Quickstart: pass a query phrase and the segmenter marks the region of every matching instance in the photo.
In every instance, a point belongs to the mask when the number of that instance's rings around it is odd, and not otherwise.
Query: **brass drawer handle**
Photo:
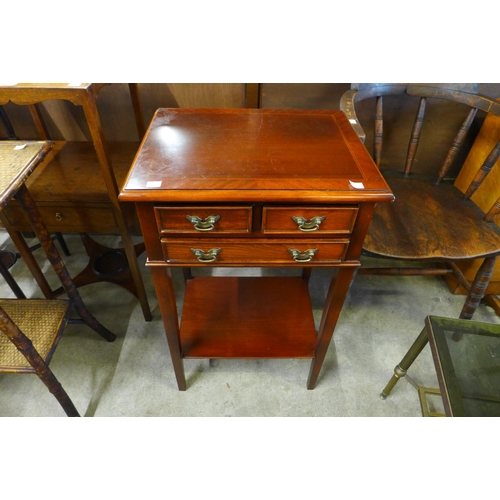
[[[211,249],[207,252],[202,251],[204,250],[199,249],[191,248],[191,250],[194,254],[199,262],[205,263],[209,263],[215,261],[217,257],[217,255],[221,252],[221,248],[215,248]]]
[[[309,232],[316,231],[321,223],[327,216],[316,216],[312,218],[308,221],[304,217],[298,216],[292,216],[292,219],[298,224],[298,229],[304,232]]]
[[[304,252],[303,253],[301,252],[297,249],[293,249],[289,248],[288,251],[292,256],[295,261],[299,263],[303,263],[310,262],[315,254],[318,250],[318,248],[312,249],[308,249]]]
[[[199,231],[209,231],[213,230],[216,222],[220,219],[220,215],[213,215],[209,216],[203,220],[200,217],[196,216],[187,215],[186,218],[188,220],[192,223],[195,229]]]
[[[63,217],[63,215],[61,213],[57,212],[56,211],[55,218],[58,221],[62,221]]]

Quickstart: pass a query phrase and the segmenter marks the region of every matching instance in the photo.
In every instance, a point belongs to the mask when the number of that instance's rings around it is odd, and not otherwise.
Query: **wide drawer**
[[[164,257],[167,263],[192,266],[203,265],[223,266],[228,265],[314,265],[340,263],[344,258],[349,243],[349,239],[340,239],[327,242],[313,239],[309,240],[257,239],[195,239],[161,239]]]
[[[155,213],[158,229],[160,235],[171,234],[188,234],[217,233],[247,233],[251,232],[252,222],[252,206],[229,207],[225,206],[202,207],[196,206],[186,207],[155,207]]]
[[[262,224],[262,232],[269,234],[291,234],[295,235],[304,234],[309,234],[313,232],[324,234],[343,234],[347,235],[351,233],[355,222],[358,210],[357,206],[319,207],[272,207],[266,206],[263,209]]]
[[[48,206],[38,203],[37,206],[44,222],[50,232],[75,232],[79,233],[84,232],[111,233],[118,232],[118,226],[112,209],[110,204],[103,204],[100,206],[87,207],[61,204]],[[24,210],[16,204],[10,203],[3,211],[3,212],[13,229],[20,231],[31,231],[31,226]]]

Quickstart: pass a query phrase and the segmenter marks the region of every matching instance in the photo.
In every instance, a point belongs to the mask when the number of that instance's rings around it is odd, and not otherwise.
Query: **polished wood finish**
[[[302,201],[319,202],[332,199],[332,191],[337,191],[335,199],[341,203],[358,202],[361,192],[367,200],[375,202],[388,200],[385,184],[381,184],[379,172],[341,112],[322,111],[229,109],[218,110],[158,109],[123,188],[121,199],[129,201],[166,200],[170,202],[209,202],[226,201],[273,202],[296,201],[297,192],[303,196]],[[363,183],[363,188],[357,190],[350,181]]]
[[[208,235],[210,234],[223,233],[227,234],[238,233],[249,233],[252,229],[252,206],[240,207],[230,207],[220,206],[206,207],[202,206],[184,207],[160,207],[156,206],[155,211],[158,223],[158,229],[161,235],[178,234],[196,234],[203,233]],[[204,220],[212,216],[220,217],[213,225],[213,229],[201,230],[196,229],[194,224],[187,218],[194,216]]]
[[[262,232],[274,235],[287,235],[298,237],[302,235],[313,236],[311,233],[321,230],[321,234],[329,234],[348,235],[352,233],[358,210],[356,206],[351,207],[347,206],[343,207],[275,207],[267,206],[263,208],[262,223]],[[313,228],[304,230],[300,230],[300,223],[294,220],[293,217],[306,219],[309,223],[313,218],[325,218],[318,224],[317,229]]]
[[[124,210],[118,199],[118,183],[121,182],[132,161],[137,145],[117,144],[113,149],[114,155],[105,139],[97,106],[97,94],[106,85],[89,83],[75,84],[54,83],[50,84],[21,83],[11,86],[0,86],[0,105],[8,102],[29,107],[39,133],[44,138],[48,138],[48,131],[38,104],[47,101],[68,101],[82,109],[92,142],[81,141],[75,144],[65,142],[59,143],[28,186],[47,219],[49,230],[84,233],[88,232],[120,235],[123,242],[123,254],[127,261],[127,278],[133,280],[125,287],[139,299],[145,320],[151,320],[151,312],[137,260],[137,249],[133,244],[131,230],[134,214],[130,208]],[[26,230],[27,223],[14,203],[11,210],[6,209],[4,224],[11,235],[15,233],[18,239],[22,237],[21,232]],[[49,298],[52,294],[47,295],[48,285],[31,252],[26,252],[23,244],[22,257],[27,263],[44,293]],[[81,286],[95,281],[93,276],[84,270],[81,279],[75,280]],[[137,88],[131,83],[133,103],[139,102]],[[139,131],[144,130],[139,110],[135,116]],[[105,280],[121,285],[123,281],[108,275]],[[89,255],[90,262],[100,259],[100,255]]]
[[[328,242],[320,239],[283,240],[255,238],[241,239],[234,239],[226,238],[222,241],[214,238],[192,239],[185,239],[162,239],[161,242],[166,262],[172,265],[187,265],[191,266],[204,265],[197,260],[191,249],[199,247],[205,251],[214,248],[220,248],[220,252],[215,261],[217,265],[222,266],[239,264],[244,265],[258,264],[263,266],[286,265],[304,265],[307,263],[294,261],[289,249],[297,249],[302,253],[311,248],[317,250],[312,259],[307,265],[321,265],[341,262],[344,258],[349,242],[346,238]]]
[[[233,277],[205,277],[199,276],[187,282],[181,322],[181,350],[184,358],[254,358],[258,357],[279,358],[313,358],[316,334],[307,283],[299,277],[288,277],[278,280],[271,277],[260,277],[244,279]]]
[[[389,268],[379,269],[360,269],[360,273],[388,275],[452,274],[469,290],[462,317],[470,318],[482,298],[491,273],[491,264],[500,252],[500,228],[492,222],[499,212],[498,200],[500,195],[497,185],[493,187],[495,194],[489,206],[480,208],[472,201],[474,194],[483,182],[500,155],[499,135],[483,156],[480,168],[459,191],[450,178],[461,166],[457,161],[479,110],[492,116],[500,116],[500,103],[478,93],[474,85],[435,84],[361,84],[344,94],[341,105],[361,139],[365,136],[356,115],[356,105],[369,98],[383,99],[394,95],[420,99],[410,137],[406,160],[396,164],[385,164],[383,157],[380,162],[383,174],[396,197],[394,204],[382,204],[377,207],[364,244],[364,249],[368,254],[394,259],[413,260],[422,262],[422,269],[398,268],[396,272]],[[415,166],[418,162],[418,149],[425,136],[440,135],[440,124],[433,120],[426,122],[426,110],[436,102],[452,102],[462,110],[463,117],[440,167],[430,176],[425,168],[415,172]],[[470,287],[455,263],[484,256],[488,272],[479,271]],[[377,108],[375,151],[382,151],[382,108],[379,104]]]
[[[135,202],[148,254],[147,265],[151,268],[179,389],[184,391],[187,387],[182,360],[186,357],[312,357],[308,388],[314,389],[346,295],[359,261],[363,241],[376,203],[392,201],[393,195],[342,112],[323,111],[207,109],[160,109],[153,119],[120,195],[120,200]],[[310,271],[297,278],[219,278],[194,276],[186,271],[186,292],[180,329],[170,268],[174,266],[205,267],[251,267],[282,266],[309,269],[316,266],[340,267],[338,276],[331,284],[319,333],[315,333],[307,287]],[[205,233],[185,226],[186,215],[221,216]],[[325,218],[312,232],[302,232],[292,218],[296,216]],[[240,233],[222,223],[226,217],[241,222]],[[244,216],[236,217],[242,206]]]

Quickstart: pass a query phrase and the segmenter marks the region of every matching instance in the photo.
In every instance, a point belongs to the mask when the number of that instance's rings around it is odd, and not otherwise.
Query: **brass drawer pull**
[[[192,223],[195,229],[199,231],[209,231],[213,230],[216,222],[220,219],[220,215],[212,215],[203,220],[200,217],[196,216],[187,215],[186,218],[188,220]]]
[[[204,250],[199,249],[191,248],[191,250],[194,254],[199,262],[205,263],[209,263],[215,261],[217,257],[217,255],[221,252],[222,248],[215,248],[211,249],[207,252],[202,251]]]
[[[308,221],[304,217],[298,216],[292,216],[292,219],[298,224],[298,229],[305,232],[309,232],[316,231],[321,223],[327,216],[316,216],[312,218]]]
[[[293,249],[289,248],[288,251],[292,256],[295,261],[299,263],[303,263],[310,262],[315,254],[318,250],[318,248],[312,249],[308,249],[303,253],[301,252],[297,249]]]
[[[63,215],[61,213],[57,212],[56,211],[55,218],[58,221],[62,221],[63,217]]]

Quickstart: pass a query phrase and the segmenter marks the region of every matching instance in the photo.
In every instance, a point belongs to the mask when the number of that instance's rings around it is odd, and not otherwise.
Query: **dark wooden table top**
[[[193,202],[242,201],[336,202],[355,203],[362,201],[391,201],[393,195],[342,111],[238,109],[158,109],[135,159],[120,195],[122,201],[189,201]]]

